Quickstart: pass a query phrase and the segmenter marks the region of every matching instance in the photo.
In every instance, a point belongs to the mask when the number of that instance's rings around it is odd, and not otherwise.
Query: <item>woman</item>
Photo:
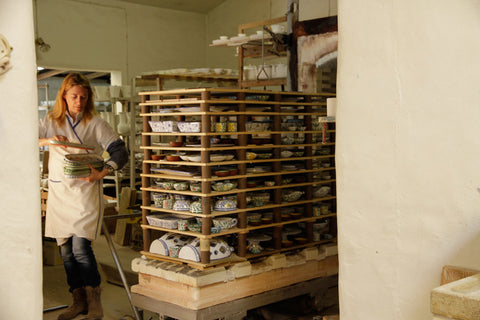
[[[78,73],[71,73],[64,80],[57,94],[54,108],[40,121],[39,132],[39,146],[49,145],[49,195],[45,226],[45,236],[56,238],[63,261],[70,292],[73,296],[73,304],[57,318],[60,320],[73,319],[80,313],[84,314],[88,312],[87,319],[100,319],[104,316],[100,300],[100,285],[101,281],[91,243],[100,233],[103,214],[103,193],[102,178],[116,170],[122,168],[129,158],[124,143],[106,122],[96,115],[94,105],[92,88],[87,78]],[[85,153],[86,150],[52,144],[51,141],[66,141],[92,146],[94,150],[86,151],[101,156],[106,150],[110,156],[101,172],[90,166],[91,172],[88,177],[73,179],[64,176],[64,158],[66,154]]]

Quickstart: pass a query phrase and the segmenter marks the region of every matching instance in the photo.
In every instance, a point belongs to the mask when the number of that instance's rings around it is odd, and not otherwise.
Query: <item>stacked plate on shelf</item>
[[[64,169],[64,173],[67,178],[80,178],[89,176],[91,171],[89,164],[90,164],[97,170],[102,170],[104,165],[104,161],[102,157],[94,154],[81,153],[79,154],[69,154],[65,156],[64,160],[65,164]]]

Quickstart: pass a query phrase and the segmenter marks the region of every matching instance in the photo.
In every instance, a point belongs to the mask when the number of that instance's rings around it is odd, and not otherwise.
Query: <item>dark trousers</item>
[[[66,243],[60,246],[60,253],[62,257],[67,277],[67,282],[69,286],[69,291],[71,292],[76,289],[87,286],[96,287],[100,285],[101,281],[100,275],[98,271],[97,264],[91,245],[91,241],[85,238],[81,238],[73,235]]]

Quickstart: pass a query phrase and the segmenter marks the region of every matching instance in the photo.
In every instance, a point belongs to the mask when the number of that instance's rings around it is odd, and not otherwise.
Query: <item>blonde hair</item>
[[[89,81],[85,76],[79,73],[71,73],[65,77],[60,88],[57,93],[55,104],[53,108],[49,113],[49,117],[57,122],[60,127],[64,126],[67,109],[67,104],[64,98],[64,94],[71,88],[78,85],[88,90],[88,95],[86,105],[83,114],[82,122],[86,123],[97,113],[94,106],[93,91]]]

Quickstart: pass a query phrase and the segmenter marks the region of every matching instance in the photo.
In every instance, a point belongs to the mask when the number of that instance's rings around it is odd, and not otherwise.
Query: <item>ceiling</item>
[[[152,6],[157,7],[170,9],[182,11],[188,11],[202,13],[206,13],[208,12],[225,1],[226,0],[122,0],[122,1],[139,4]]]

